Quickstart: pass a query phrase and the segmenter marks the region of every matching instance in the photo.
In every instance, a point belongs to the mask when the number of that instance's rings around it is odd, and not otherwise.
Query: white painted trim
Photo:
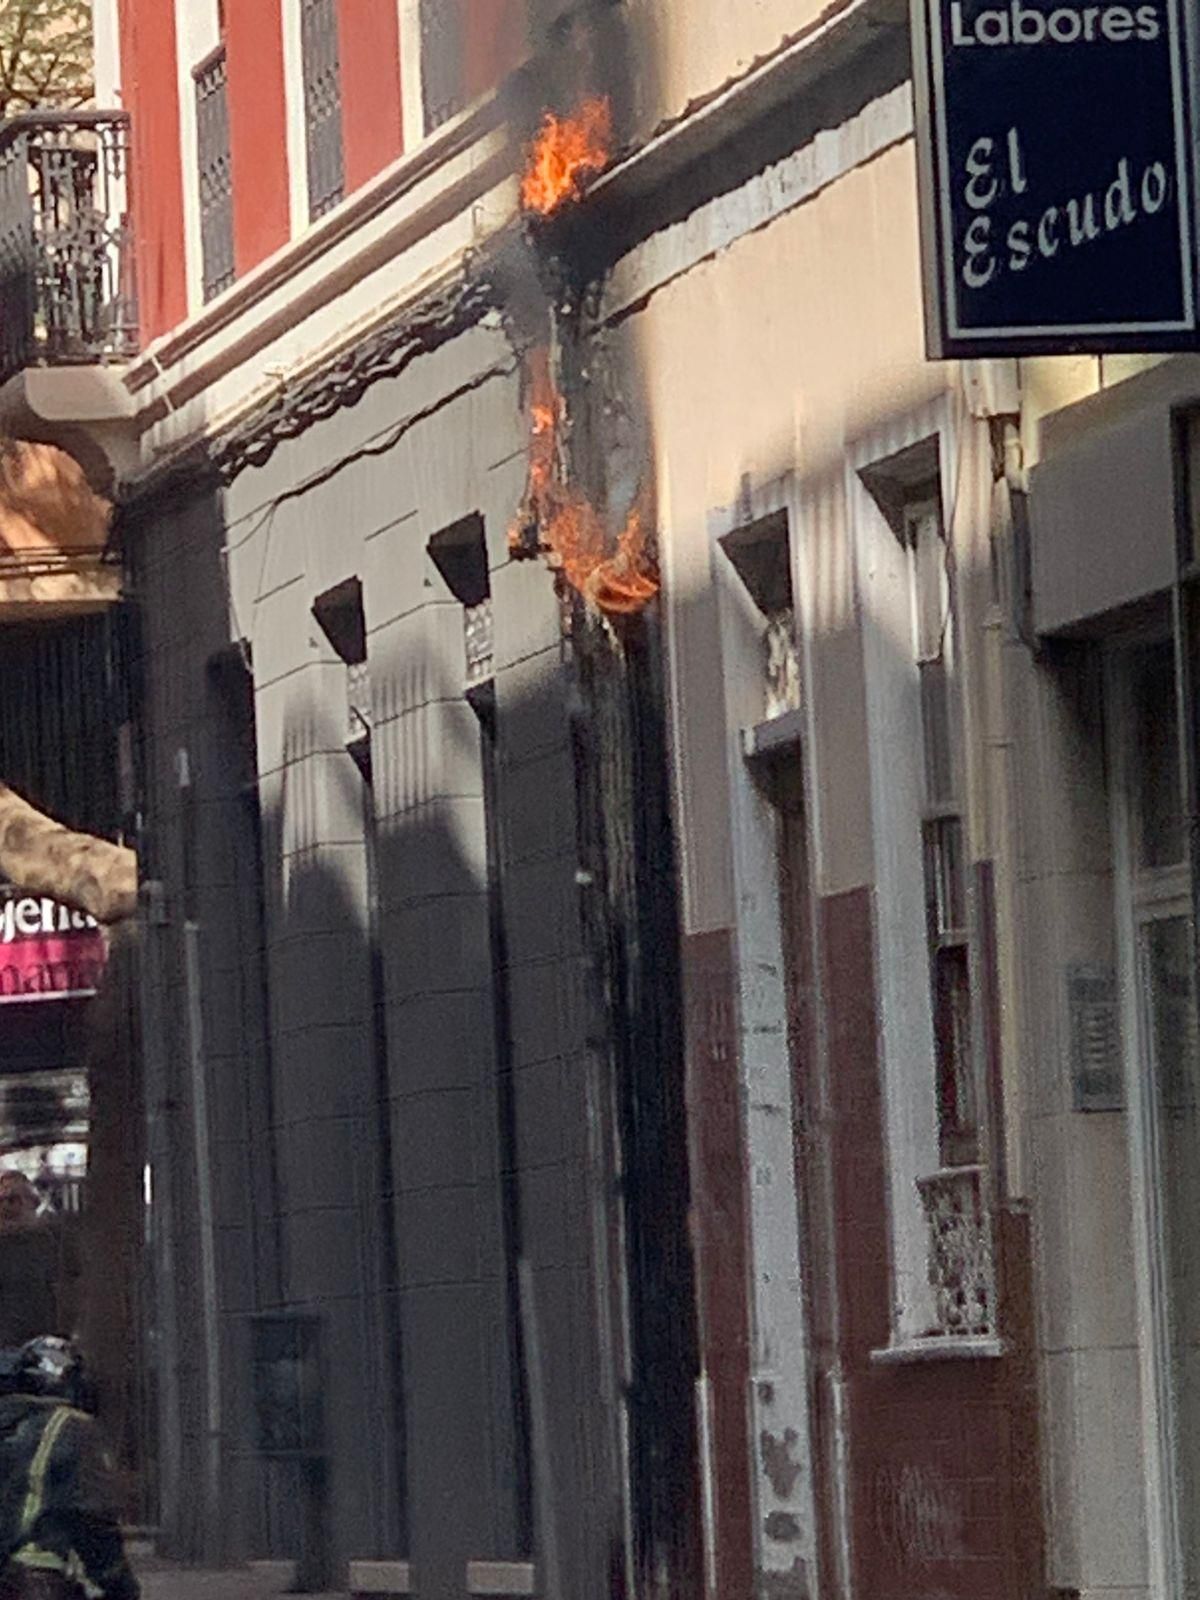
[[[421,57],[420,0],[397,0],[399,19],[399,38],[402,108],[402,130],[404,150],[411,153],[425,140],[422,86]]]
[[[95,103],[102,108],[120,105],[121,74],[118,0],[92,0],[93,53],[95,93]]]
[[[756,1569],[765,1575],[790,1573],[798,1559],[815,1572],[817,1552],[812,1420],[809,1407],[811,1344],[802,1263],[801,1208],[796,1179],[794,1102],[781,919],[777,813],[757,788],[745,755],[744,728],[762,703],[763,669],[760,647],[763,622],[719,541],[739,528],[782,510],[793,541],[797,524],[795,483],[789,474],[766,484],[745,503],[712,515],[710,531],[726,701],[727,753],[736,930],[735,951],[738,1010],[738,1050],[745,1158],[748,1174],[751,1358],[748,1410],[751,1420],[755,1506],[754,1555]],[[781,1497],[758,1442],[768,1439],[787,1452],[798,1473],[791,1492]],[[798,1535],[783,1542],[767,1531],[776,1514],[796,1519]],[[798,730],[792,718],[777,718],[786,728],[793,744]]]
[[[712,1425],[712,1380],[707,1370],[703,1370],[696,1380],[695,1386],[699,1460],[701,1480],[701,1512],[706,1600],[720,1600],[717,1584],[717,1476]]]
[[[868,104],[862,111],[837,128],[820,132],[815,138],[731,192],[703,204],[682,221],[653,234],[617,263],[605,282],[599,320],[611,320],[644,303],[645,298],[747,236],[815,197],[825,188],[913,134],[912,86],[906,82]]]
[[[935,1322],[928,1272],[928,1228],[915,1180],[939,1168],[933,1023],[925,927],[926,911],[920,832],[923,762],[919,715],[919,681],[913,648],[911,579],[906,553],[861,480],[860,471],[932,436],[938,439],[947,539],[955,538],[957,429],[949,393],[856,443],[847,457],[845,491],[864,664],[875,889],[876,954],[892,1253],[892,1335],[898,1346],[920,1339]]]
[[[307,180],[307,147],[300,0],[281,0],[287,154],[289,183],[289,236],[296,238],[310,227]]]
[[[190,314],[196,312],[203,303],[203,270],[201,240],[195,83],[192,70],[221,42],[216,0],[173,0],[175,12],[181,167],[182,173],[187,301]]]

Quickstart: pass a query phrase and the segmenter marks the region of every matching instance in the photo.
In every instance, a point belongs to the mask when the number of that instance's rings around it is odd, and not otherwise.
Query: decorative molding
[[[232,481],[248,466],[262,466],[280,444],[360,399],[365,390],[381,378],[398,376],[417,356],[431,352],[481,320],[493,308],[495,295],[489,281],[460,272],[371,336],[362,339],[291,384],[287,384],[224,431],[193,442],[168,459],[124,484],[119,502],[126,511],[149,497],[207,483],[215,487]]]
[[[157,341],[129,371],[128,384],[135,394],[150,386],[155,379],[290,281],[325,254],[408,195],[448,162],[467,152],[502,123],[495,94],[446,125],[416,151],[404,155],[302,235],[239,280],[209,306]],[[472,163],[471,189],[481,189],[487,182],[487,162]],[[422,238],[429,230],[429,219],[422,210],[415,217]],[[430,208],[443,211],[445,191],[439,191]]]
[[[839,127],[822,132],[736,189],[713,197],[681,221],[649,234],[616,263],[605,284],[598,322],[616,321],[641,308],[649,297],[746,236],[757,231],[806,202],[850,172],[913,135],[912,85],[904,83],[880,97]]]

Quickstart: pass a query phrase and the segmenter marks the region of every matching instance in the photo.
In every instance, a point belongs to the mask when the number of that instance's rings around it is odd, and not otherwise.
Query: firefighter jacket
[[[112,1465],[95,1420],[57,1400],[23,1395],[0,1396],[0,1532],[9,1572],[14,1568],[57,1574],[75,1585],[90,1600],[138,1600],[139,1588],[126,1560],[113,1491]]]

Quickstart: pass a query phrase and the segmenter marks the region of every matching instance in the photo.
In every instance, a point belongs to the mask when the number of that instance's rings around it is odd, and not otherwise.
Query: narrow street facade
[[[96,616],[122,618],[106,659],[112,803],[102,816],[21,768],[0,725],[1,775],[71,824],[137,842],[142,906],[112,1190],[146,1247],[124,1262],[123,1347],[146,1381],[119,1400],[132,1493],[165,1559],[220,1568],[293,1561],[308,1588],[379,1594],[822,1600],[1167,1600],[1200,1584],[1194,1408],[1196,576],[1199,365],[1193,357],[926,360],[908,11],[893,1],[568,5],[529,0],[95,0],[98,107],[71,123],[53,203],[21,212],[26,296],[4,310],[4,416],[27,448],[54,446],[116,511]],[[46,118],[9,155],[22,205],[48,183]]]

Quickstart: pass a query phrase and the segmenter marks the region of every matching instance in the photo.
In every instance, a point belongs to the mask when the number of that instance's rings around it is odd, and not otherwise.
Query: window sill
[[[996,1335],[928,1335],[872,1351],[870,1356],[871,1364],[880,1366],[905,1365],[947,1360],[984,1359],[998,1359],[1006,1353],[1004,1341]]]

